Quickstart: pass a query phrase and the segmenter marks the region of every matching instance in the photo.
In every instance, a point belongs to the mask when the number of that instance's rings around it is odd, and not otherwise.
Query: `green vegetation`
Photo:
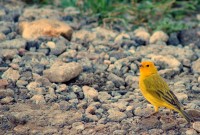
[[[122,23],[126,26],[127,23],[132,23],[136,27],[143,26],[151,31],[158,30],[163,30],[170,33],[171,32],[177,31],[188,28],[189,26],[181,20],[187,15],[195,13],[200,6],[200,0],[61,0],[61,7],[75,6],[79,8],[79,10],[83,13],[87,15],[93,16],[97,16],[100,24],[113,23]],[[45,4],[53,4],[53,0],[23,0],[30,3]]]

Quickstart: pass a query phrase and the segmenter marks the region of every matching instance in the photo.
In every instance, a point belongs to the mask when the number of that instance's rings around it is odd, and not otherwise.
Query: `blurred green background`
[[[193,19],[198,12],[199,14],[200,4],[200,0],[22,0],[29,4],[36,4],[41,6],[50,5],[58,6],[64,8],[71,6],[75,7],[81,11],[82,15],[88,15],[93,16],[98,18],[99,24],[103,24],[111,22],[120,23],[125,26],[129,23],[132,23],[136,27],[142,26],[147,28],[149,31],[162,30],[168,33],[174,32],[192,27],[194,25],[184,22],[188,19],[186,18]]]

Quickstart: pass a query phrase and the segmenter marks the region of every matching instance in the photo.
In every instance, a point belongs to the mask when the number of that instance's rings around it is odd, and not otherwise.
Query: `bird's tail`
[[[194,121],[192,117],[190,117],[188,113],[187,113],[182,109],[181,108],[178,112],[186,119],[188,123],[193,122]]]

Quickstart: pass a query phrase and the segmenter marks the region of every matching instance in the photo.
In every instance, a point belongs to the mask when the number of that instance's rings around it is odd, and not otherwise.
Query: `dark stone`
[[[139,46],[138,43],[135,42],[135,40],[123,40],[121,44],[121,47],[124,48],[129,48],[133,46]]]
[[[124,79],[112,73],[110,75],[109,73],[108,79],[114,83],[116,87],[120,88],[118,87],[123,86],[125,85],[125,83]]]
[[[145,45],[147,44],[145,40],[139,38],[135,38],[136,46],[140,46]]]
[[[178,33],[178,38],[181,44],[185,45],[184,46],[188,45],[192,43],[199,47],[200,49],[200,40],[198,32],[200,31],[200,28],[194,28],[192,29],[184,30],[180,31],[179,35]]]
[[[180,44],[177,34],[178,33],[171,33],[169,36],[169,38],[167,42],[168,45],[175,45],[175,46],[179,44]]]
[[[30,51],[31,48],[35,48],[38,49],[39,48],[39,44],[38,41],[27,41],[25,48],[25,49]]]
[[[71,21],[72,22],[73,21],[73,17],[69,15],[65,16],[63,18],[64,21]]]
[[[108,55],[110,55],[110,57],[115,57],[117,59],[121,59],[127,57],[127,54],[126,54],[122,52],[112,52]]]

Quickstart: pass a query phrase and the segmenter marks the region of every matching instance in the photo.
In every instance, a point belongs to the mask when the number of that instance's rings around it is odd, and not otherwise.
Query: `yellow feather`
[[[169,88],[168,85],[162,77],[158,74],[157,69],[154,64],[155,63],[148,61],[144,61],[146,62],[142,62],[140,66],[140,76],[139,85],[141,92],[146,99],[147,100],[154,106],[155,110],[155,112],[158,112],[159,107],[165,107],[173,110],[180,113],[188,122],[192,121],[192,119],[183,109],[181,104],[178,100],[176,96],[174,94]]]

